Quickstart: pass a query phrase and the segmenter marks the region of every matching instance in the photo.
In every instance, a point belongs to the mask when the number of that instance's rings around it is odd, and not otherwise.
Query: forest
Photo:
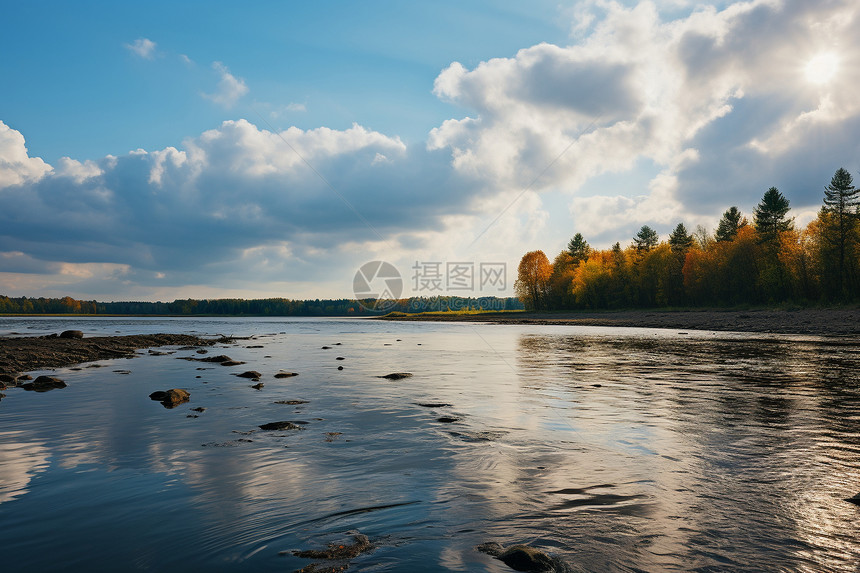
[[[411,313],[432,311],[495,310],[520,310],[524,307],[517,297],[500,298],[496,297],[467,298],[463,297],[415,297],[397,300],[387,300],[379,304],[374,300],[332,299],[294,300],[283,298],[253,299],[210,299],[204,300],[188,299],[169,302],[104,302],[76,300],[70,297],[56,298],[36,298],[0,296],[0,314],[75,314],[94,315],[223,316],[353,316],[376,315],[392,311]]]
[[[655,307],[703,307],[794,304],[803,305],[852,303],[860,300],[860,190],[854,187],[851,173],[840,167],[824,190],[823,204],[815,219],[803,228],[798,228],[790,214],[790,202],[775,186],[767,190],[748,220],[735,205],[726,210],[713,234],[700,226],[692,233],[680,222],[665,241],[648,225],[642,227],[627,247],[617,242],[608,250],[593,249],[579,232],[551,263],[542,250],[525,253],[519,264],[515,291],[527,310],[604,309]]]

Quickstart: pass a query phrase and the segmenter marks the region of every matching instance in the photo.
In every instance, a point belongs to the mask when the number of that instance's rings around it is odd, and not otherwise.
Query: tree
[[[761,241],[773,243],[778,240],[780,232],[793,230],[793,218],[789,219],[785,217],[790,208],[790,201],[775,187],[771,187],[765,193],[761,201],[754,210],[754,225]]]
[[[528,310],[542,310],[546,308],[546,303],[549,280],[552,274],[552,266],[542,250],[527,252],[522,258],[518,267],[518,277],[514,285],[515,292]]]
[[[715,237],[718,242],[729,241],[734,239],[739,229],[747,224],[746,219],[742,217],[742,214],[736,206],[733,206],[724,212],[716,230]]]
[[[688,234],[686,228],[683,223],[679,223],[670,235],[669,238],[669,245],[673,253],[683,254],[690,249],[693,243],[693,239],[692,235]]]
[[[853,252],[857,238],[857,209],[860,204],[860,189],[854,188],[852,177],[848,171],[840,167],[833,176],[830,183],[825,189],[824,205],[822,211],[826,216],[821,217],[824,239],[835,252],[836,265],[834,281],[831,294],[846,298],[849,296],[851,279],[849,268],[855,265],[848,265],[847,257]]]
[[[633,240],[633,243],[637,251],[642,251],[647,252],[656,247],[659,241],[658,234],[650,227],[644,224]]]
[[[586,260],[590,254],[591,248],[580,233],[576,233],[571,239],[568,244],[567,249],[569,253],[577,265],[581,260]]]

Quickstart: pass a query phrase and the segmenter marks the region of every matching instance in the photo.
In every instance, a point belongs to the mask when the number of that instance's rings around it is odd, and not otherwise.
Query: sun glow
[[[805,74],[807,81],[819,85],[829,83],[835,76],[839,67],[839,59],[837,55],[831,52],[827,52],[816,55],[805,65]]]

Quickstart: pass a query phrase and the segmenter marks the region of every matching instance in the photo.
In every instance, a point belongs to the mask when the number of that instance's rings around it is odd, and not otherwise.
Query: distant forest
[[[855,188],[849,171],[839,168],[825,188],[823,204],[816,218],[804,228],[798,229],[789,215],[789,200],[775,187],[767,189],[749,221],[736,206],[725,210],[714,233],[700,226],[692,233],[680,222],[664,242],[650,226],[643,226],[626,248],[617,243],[609,250],[593,250],[579,232],[551,262],[541,250],[525,253],[519,264],[515,291],[528,310],[593,309],[754,305],[852,303],[860,300],[860,189]]]
[[[524,305],[515,297],[500,298],[494,297],[471,298],[457,297],[416,297],[394,301],[383,301],[378,310],[373,310],[376,300],[360,301],[348,299],[295,300],[280,298],[246,300],[242,299],[178,300],[171,302],[104,302],[76,300],[70,297],[56,298],[36,298],[0,296],[0,314],[75,314],[98,315],[155,315],[178,316],[204,315],[227,316],[370,316],[392,311],[411,313],[431,311],[494,310],[522,310]]]

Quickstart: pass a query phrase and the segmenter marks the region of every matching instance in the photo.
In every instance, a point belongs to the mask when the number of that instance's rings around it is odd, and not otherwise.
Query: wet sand
[[[661,328],[685,330],[699,330],[789,334],[841,337],[860,336],[860,308],[845,307],[832,309],[768,310],[747,310],[741,311],[719,310],[657,311],[643,310],[608,312],[553,312],[549,313],[517,312],[491,312],[474,314],[432,313],[378,317],[383,320],[477,322],[507,324],[571,325]]]
[[[19,373],[37,370],[61,367],[105,359],[133,357],[135,350],[168,345],[191,346],[208,346],[216,342],[188,335],[176,334],[156,334],[152,335],[106,336],[84,338],[14,337],[0,337],[0,374],[8,374],[14,376]]]

